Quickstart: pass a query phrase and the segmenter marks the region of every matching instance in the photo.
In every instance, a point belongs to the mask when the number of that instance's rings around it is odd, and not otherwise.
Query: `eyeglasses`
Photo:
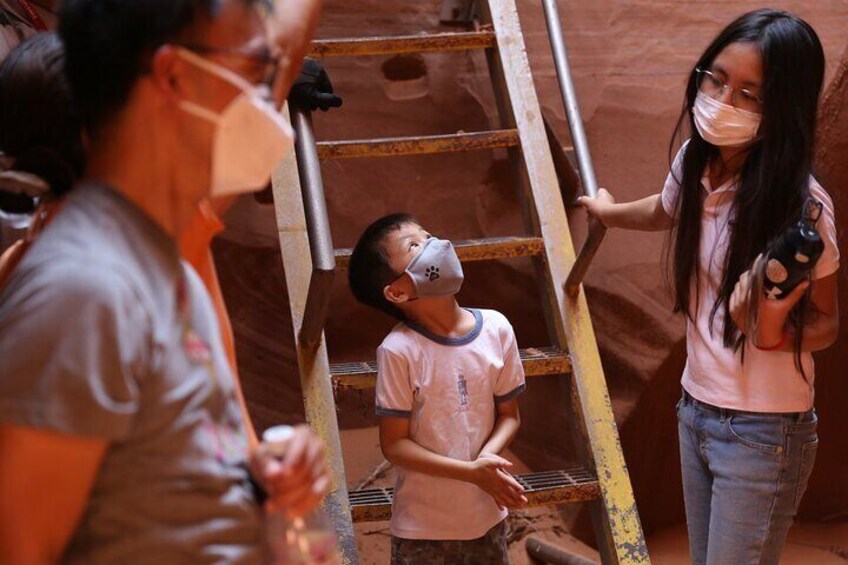
[[[762,112],[763,101],[762,97],[747,89],[743,88],[735,89],[730,87],[726,80],[720,78],[712,72],[706,69],[696,68],[695,71],[698,76],[698,90],[702,93],[712,98],[716,99],[722,96],[726,90],[730,89],[731,95],[731,104],[735,109],[756,113]]]
[[[267,86],[272,89],[280,67],[280,60],[269,53],[248,52],[239,48],[221,48],[189,43],[180,43],[179,46],[187,50],[200,54],[208,55],[209,54],[232,58],[240,59],[249,63],[250,68],[246,70],[247,78],[255,84]]]

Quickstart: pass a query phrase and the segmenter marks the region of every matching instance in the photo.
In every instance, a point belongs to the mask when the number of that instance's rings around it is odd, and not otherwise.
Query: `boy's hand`
[[[602,223],[605,227],[609,227],[605,220],[605,214],[611,205],[616,203],[614,198],[605,188],[600,188],[596,198],[592,198],[587,196],[582,196],[577,199],[578,204],[586,209],[590,216],[595,218]]]
[[[524,507],[528,500],[523,495],[524,489],[505,469],[511,467],[512,463],[498,455],[487,453],[481,453],[476,460],[472,463],[471,482],[492,496],[500,509]]]

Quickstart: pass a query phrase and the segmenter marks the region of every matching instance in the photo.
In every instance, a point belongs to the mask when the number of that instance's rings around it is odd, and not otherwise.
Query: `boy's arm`
[[[661,231],[669,229],[673,226],[674,222],[663,207],[661,194],[658,193],[636,201],[624,203],[616,203],[611,194],[604,189],[600,189],[597,198],[580,197],[577,202],[608,228],[619,228],[644,231]]]
[[[401,417],[380,416],[380,442],[384,456],[392,463],[403,468],[429,475],[457,480],[474,484],[492,496],[500,508],[509,507],[522,507],[526,501],[522,494],[523,488],[513,477],[501,470],[513,464],[497,455],[491,454],[472,462],[453,459],[433,452],[419,445],[409,438],[409,419]]]
[[[497,415],[493,430],[488,439],[481,449],[480,455],[489,454],[499,455],[512,441],[517,433],[520,426],[520,415],[517,397],[509,400],[496,403]]]
[[[383,455],[392,463],[401,467],[429,475],[453,479],[472,483],[472,463],[458,460],[435,453],[419,445],[409,438],[409,418],[382,416],[380,420],[380,441]]]

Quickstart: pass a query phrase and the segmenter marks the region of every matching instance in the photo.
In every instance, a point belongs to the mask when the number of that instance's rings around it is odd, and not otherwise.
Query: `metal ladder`
[[[334,483],[324,505],[336,524],[344,563],[359,563],[352,522],[387,520],[391,514],[392,489],[381,488],[347,491],[334,398],[335,387],[368,388],[376,386],[375,362],[330,364],[323,332],[335,270],[346,268],[351,249],[333,249],[321,178],[321,160],[430,154],[506,147],[523,196],[528,235],[453,242],[462,262],[532,257],[546,298],[545,308],[553,346],[520,350],[529,384],[536,375],[562,375],[572,391],[567,400],[573,412],[579,467],[516,476],[525,489],[530,505],[588,502],[603,563],[649,563],[647,551],[618,435],[585,296],[580,282],[603,236],[603,227],[592,224],[586,244],[576,258],[520,27],[515,0],[479,0],[476,7],[481,25],[476,30],[434,34],[314,41],[311,57],[340,57],[485,49],[502,124],[499,130],[479,132],[363,140],[314,142],[309,111],[292,107],[290,118],[298,134],[295,154],[289,156],[273,177],[273,189],[282,256],[286,275],[306,417],[326,443]],[[594,197],[597,188],[569,73],[555,0],[543,0],[562,92],[584,191]]]

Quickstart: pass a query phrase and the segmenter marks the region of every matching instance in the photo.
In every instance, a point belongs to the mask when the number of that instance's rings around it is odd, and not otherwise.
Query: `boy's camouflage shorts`
[[[471,540],[414,540],[392,537],[391,565],[509,565],[506,538],[506,530],[504,520],[487,532],[483,537]]]

